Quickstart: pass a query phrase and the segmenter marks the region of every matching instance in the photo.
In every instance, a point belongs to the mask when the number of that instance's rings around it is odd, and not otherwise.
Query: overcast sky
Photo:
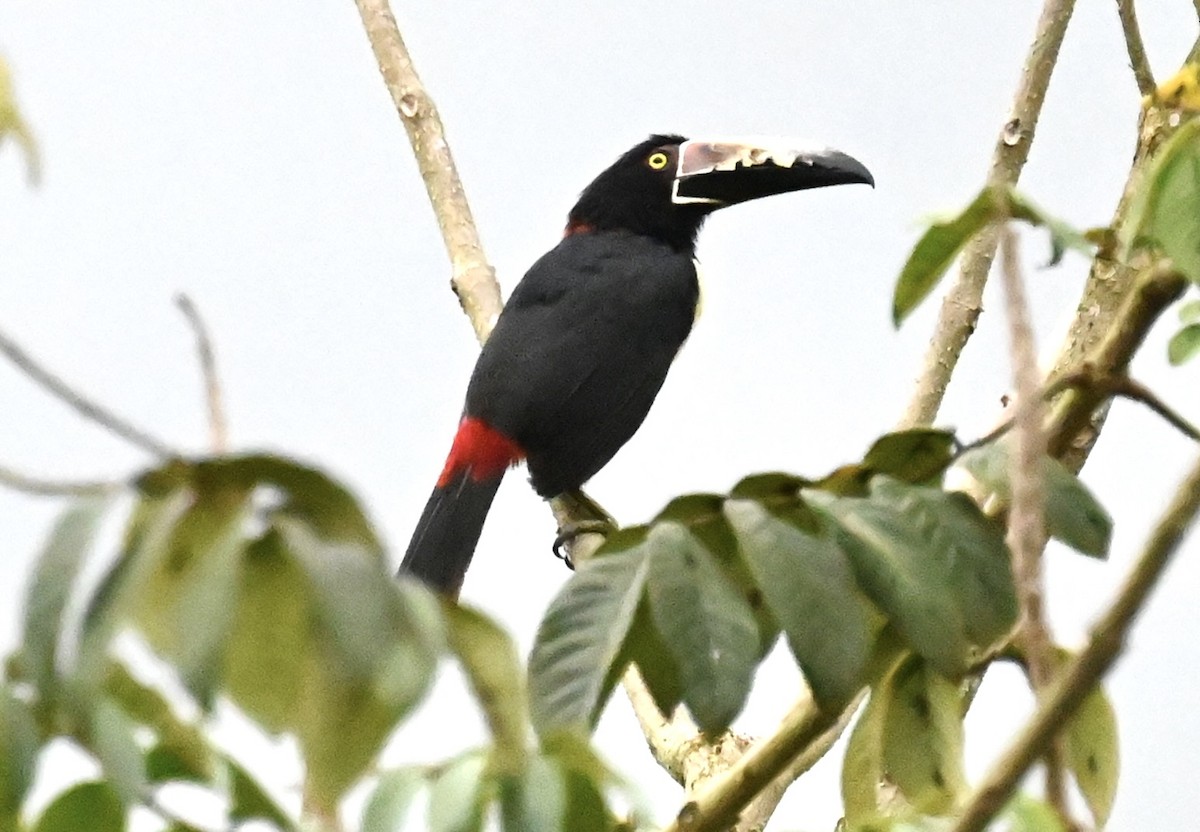
[[[178,445],[200,452],[207,438],[190,335],[171,299],[188,291],[215,332],[236,449],[273,449],[319,463],[353,485],[399,558],[449,447],[477,346],[450,291],[446,257],[400,124],[379,77],[352,3],[213,0],[195,3],[4,0],[0,7],[0,54],[11,63],[20,103],[43,148],[44,184],[29,191],[17,149],[0,147],[0,326],[72,382]],[[867,163],[879,184],[778,197],[717,214],[701,235],[705,312],[641,432],[593,482],[590,492],[622,522],[644,521],[679,492],[726,489],[746,473],[779,468],[813,476],[858,457],[874,437],[894,426],[905,406],[937,308],[931,302],[897,334],[890,326],[890,287],[927,215],[960,208],[981,186],[995,134],[1004,122],[1040,3],[954,0],[778,3],[579,4],[463,1],[396,5],[401,28],[444,120],[486,247],[507,292],[536,257],[555,244],[576,193],[614,157],[650,132],[787,135],[842,149]],[[1121,718],[1123,776],[1111,829],[1191,829],[1200,811],[1197,789],[1200,545],[1193,537],[1154,598],[1109,686]],[[1021,187],[1047,209],[1083,228],[1108,222],[1132,157],[1138,101],[1112,2],[1079,2]],[[1050,553],[1050,608],[1060,641],[1079,645],[1196,450],[1135,405],[1118,404],[1085,478],[1118,519],[1112,556],[1105,565],[1056,548]],[[462,596],[505,623],[527,651],[540,613],[568,574],[551,555],[552,517],[517,472],[502,486]],[[122,477],[148,460],[48,399],[8,366],[0,364],[0,463],[53,477]],[[994,292],[939,421],[972,436],[991,427],[1007,384],[1002,321]],[[0,650],[14,646],[22,583],[59,503],[0,492],[6,566],[0,575]],[[387,758],[436,760],[482,740],[481,725],[450,673]],[[968,723],[969,771],[978,777],[1029,708],[1015,672],[990,673]],[[1041,340],[1053,345],[1087,274],[1083,257],[1044,272],[1045,240],[1028,233],[1023,246]],[[607,757],[644,787],[664,819],[677,805],[678,791],[651,761],[624,702],[615,697],[597,738]],[[1146,42],[1160,80],[1174,71],[1197,33],[1192,5],[1182,0],[1140,3]],[[829,830],[839,814],[836,758],[794,787],[777,814],[778,828]],[[1194,420],[1200,417],[1200,363],[1171,370],[1162,355],[1173,321],[1156,329],[1133,371]],[[767,732],[797,695],[797,673],[779,660],[761,673],[742,728]],[[278,790],[295,784],[295,765],[271,762]],[[272,745],[253,742],[249,760],[268,761]],[[55,756],[56,776],[87,773]]]

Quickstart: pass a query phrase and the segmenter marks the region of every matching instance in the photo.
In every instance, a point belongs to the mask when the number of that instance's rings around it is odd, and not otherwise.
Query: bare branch
[[[902,428],[931,424],[936,416],[961,353],[974,330],[981,311],[981,297],[997,247],[997,230],[990,226],[968,244],[961,258],[958,278],[943,300],[938,320],[913,397],[901,422]],[[1027,159],[1046,92],[1074,6],[1074,0],[1046,0],[1024,67],[1010,116],[997,139],[987,180],[991,185],[1014,185]]]
[[[1007,801],[1023,776],[1043,752],[1056,734],[1108,671],[1122,651],[1129,630],[1200,511],[1200,462],[1198,458],[1148,539],[1134,566],[1111,605],[1094,627],[1086,648],[1071,662],[1039,705],[1034,715],[973,794],[951,832],[981,832]]]
[[[125,420],[77,391],[34,359],[6,334],[0,331],[0,353],[10,360],[18,369],[51,395],[76,410],[80,415],[148,453],[161,459],[168,459],[181,455],[165,443]]]
[[[213,453],[219,455],[228,451],[228,432],[227,421],[223,406],[223,397],[211,337],[198,309],[189,296],[182,293],[176,297],[176,304],[184,315],[193,331],[196,339],[198,357],[205,388],[210,434],[210,448]]]
[[[0,487],[36,496],[96,496],[113,493],[124,487],[124,483],[113,481],[76,481],[54,480],[27,475],[4,466],[0,466]]]
[[[1139,91],[1144,97],[1153,94],[1156,86],[1145,50],[1135,12],[1134,0],[1117,0],[1117,7],[1125,39],[1131,67]]]
[[[502,308],[499,286],[493,269],[486,260],[474,221],[435,106],[418,77],[387,0],[355,0],[361,18],[384,80],[410,140],[452,264],[451,284],[481,343],[485,340]]]
[[[1008,312],[1013,383],[1015,402],[1013,419],[1015,448],[1010,460],[1011,502],[1008,513],[1008,543],[1013,556],[1014,576],[1021,612],[1017,639],[1024,649],[1030,680],[1036,694],[1041,697],[1054,678],[1055,664],[1054,642],[1045,613],[1042,556],[1046,542],[1044,515],[1045,485],[1042,475],[1042,460],[1045,454],[1043,419],[1044,402],[1037,363],[1037,354],[1024,282],[1020,271],[1016,235],[1007,225],[1000,233],[1001,269]],[[1064,820],[1069,818],[1061,743],[1051,743],[1046,754],[1046,799]]]

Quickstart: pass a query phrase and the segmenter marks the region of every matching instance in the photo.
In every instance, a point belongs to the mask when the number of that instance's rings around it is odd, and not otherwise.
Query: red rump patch
[[[506,469],[524,458],[524,451],[517,443],[479,419],[465,416],[461,421],[446,463],[437,483],[437,487],[445,487],[462,469],[467,469],[472,480],[478,483],[502,475]]]

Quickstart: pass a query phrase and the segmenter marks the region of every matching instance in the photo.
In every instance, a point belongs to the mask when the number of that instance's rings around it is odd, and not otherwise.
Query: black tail
[[[409,574],[423,581],[440,592],[457,596],[480,536],[485,519],[503,477],[503,472],[486,480],[474,480],[469,468],[464,468],[444,485],[435,488],[418,523],[400,567],[400,574]]]

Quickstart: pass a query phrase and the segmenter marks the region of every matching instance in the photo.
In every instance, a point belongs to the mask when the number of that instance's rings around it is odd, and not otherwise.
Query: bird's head
[[[629,150],[585,188],[569,216],[568,233],[589,230],[626,230],[658,238],[683,251],[691,251],[704,218],[719,208],[775,194],[840,184],[859,183],[875,185],[868,168],[849,155],[831,149],[800,150],[781,140],[689,140],[677,135],[653,135]]]

